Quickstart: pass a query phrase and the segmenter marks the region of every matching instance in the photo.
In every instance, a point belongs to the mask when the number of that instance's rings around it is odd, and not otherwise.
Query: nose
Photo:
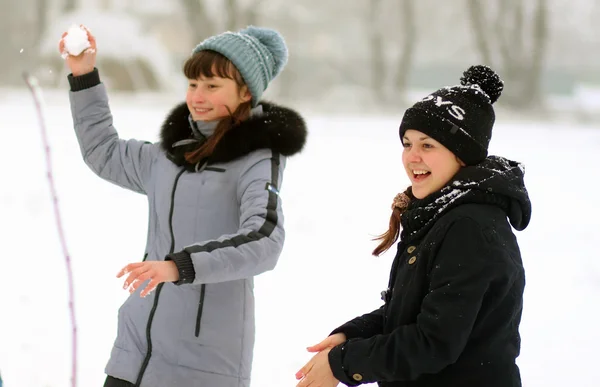
[[[420,163],[422,159],[421,156],[420,150],[416,147],[412,146],[414,147],[404,148],[405,156],[405,158],[408,163]]]
[[[192,99],[195,104],[199,104],[204,102],[205,101],[205,97],[204,92],[201,87],[197,87],[193,92],[192,97]]]

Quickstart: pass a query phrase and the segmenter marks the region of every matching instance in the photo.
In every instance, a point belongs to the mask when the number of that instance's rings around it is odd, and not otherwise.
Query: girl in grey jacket
[[[127,265],[120,272],[131,295],[119,310],[117,335],[106,370],[106,387],[129,386],[154,387],[248,387],[250,382],[255,327],[254,312],[253,277],[275,267],[284,242],[283,215],[279,193],[287,157],[302,151],[306,137],[306,128],[303,118],[291,109],[260,101],[262,93],[287,63],[287,47],[278,32],[268,29],[250,27],[236,33],[228,32],[208,38],[197,46],[183,68],[189,82],[186,99],[168,114],[162,126],[160,143],[120,139],[113,125],[106,90],[95,67],[96,41],[88,31],[91,48],[79,56],[65,55],[70,71],[70,99],[75,130],[85,162],[101,178],[147,196],[149,207],[148,237],[143,261]],[[58,49],[64,54],[64,39]]]

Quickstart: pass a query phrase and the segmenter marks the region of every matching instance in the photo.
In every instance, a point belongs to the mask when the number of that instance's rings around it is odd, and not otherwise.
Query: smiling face
[[[244,86],[240,88],[233,79],[218,77],[204,77],[202,76],[197,79],[189,79],[186,97],[186,103],[194,121],[215,121],[227,117],[237,109],[239,105],[250,100],[251,96],[246,87]]]
[[[450,151],[440,143],[432,138],[421,132],[411,129],[407,129],[402,139],[404,148],[402,158],[405,170],[412,184],[412,193],[418,199],[422,199],[444,187],[454,176],[464,164]]]
[[[195,54],[187,60],[184,66],[184,73],[188,80],[188,87],[186,95],[186,102],[193,119],[197,121],[218,121],[236,111],[241,104],[251,101],[252,97],[240,73],[230,60],[218,53],[206,49]]]

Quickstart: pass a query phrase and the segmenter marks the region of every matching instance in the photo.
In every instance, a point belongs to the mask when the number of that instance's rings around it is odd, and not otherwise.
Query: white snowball
[[[88,40],[87,33],[85,29],[76,25],[72,25],[69,29],[66,36],[64,38],[64,47],[66,51],[69,55],[76,56],[80,55],[84,51],[92,46]]]

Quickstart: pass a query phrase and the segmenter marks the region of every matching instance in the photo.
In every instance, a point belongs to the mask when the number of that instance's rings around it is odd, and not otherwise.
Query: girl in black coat
[[[298,372],[299,387],[336,386],[341,382],[349,386],[378,382],[381,387],[521,387],[519,369],[515,362],[520,350],[519,326],[522,312],[525,276],[518,244],[512,229],[523,230],[530,223],[531,207],[523,179],[524,170],[521,164],[499,157],[486,155],[495,118],[492,105],[501,94],[503,83],[489,67],[473,66],[464,73],[460,85],[436,91],[406,111],[400,126],[400,137],[404,147],[403,165],[413,185],[395,198],[389,230],[379,238],[380,243],[373,253],[378,255],[390,248],[400,236],[387,290],[382,293],[384,305],[372,312],[356,318],[334,330],[329,337],[309,350],[318,354]]]

